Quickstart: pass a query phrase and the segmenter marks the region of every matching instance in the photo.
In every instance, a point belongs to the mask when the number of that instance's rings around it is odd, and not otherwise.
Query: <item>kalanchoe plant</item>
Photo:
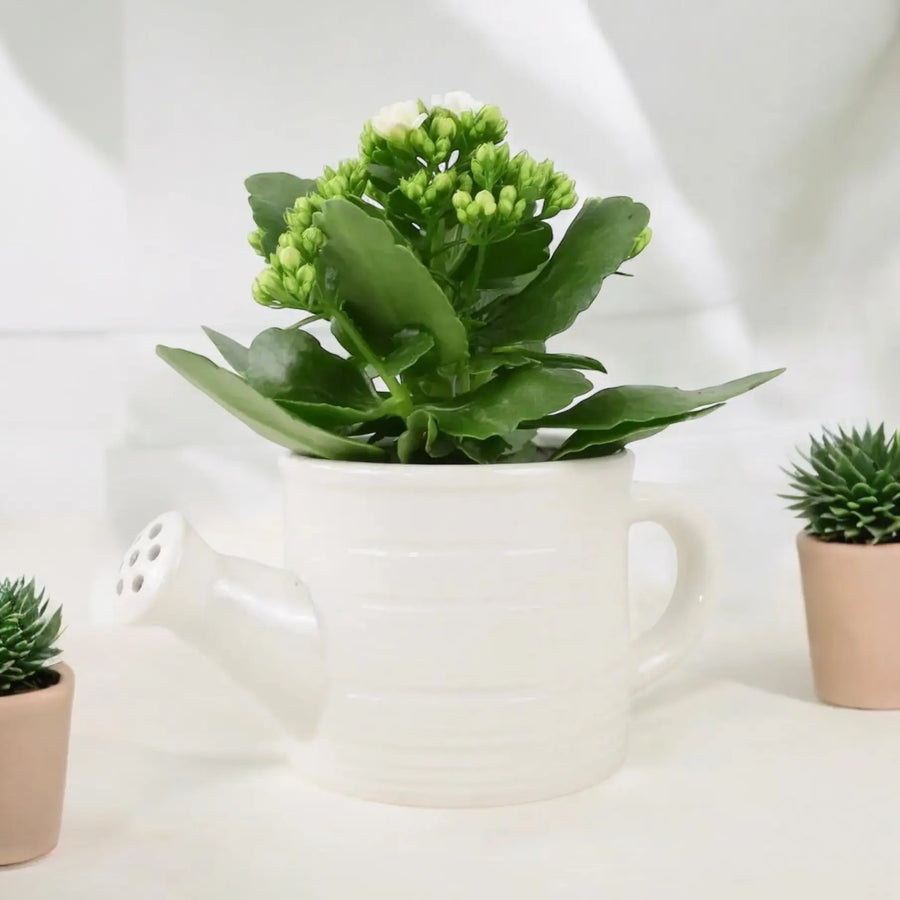
[[[311,181],[281,172],[255,175],[245,181],[256,226],[249,243],[267,262],[251,290],[258,303],[307,313],[294,327],[265,329],[247,348],[217,332],[206,331],[234,373],[197,354],[161,346],[158,354],[192,383],[262,435],[297,452],[316,457],[394,462],[506,462],[607,455],[680,421],[701,416],[779,374],[769,371],[696,392],[650,386],[625,386],[596,391],[583,372],[605,373],[603,363],[590,357],[547,351],[546,341],[569,328],[595,298],[604,280],[647,247],[651,234],[647,207],[626,197],[587,198],[551,256],[552,218],[577,204],[574,183],[549,160],[539,162],[524,151],[513,153],[506,141],[506,123],[498,108],[457,93],[385,107],[363,127],[359,154]],[[541,450],[533,439],[541,427],[573,428],[572,435],[554,451]],[[328,352],[306,327],[324,319],[347,356]]]
[[[835,432],[825,429],[820,438],[812,437],[809,452],[800,454],[806,465],[796,465],[788,473],[793,493],[782,496],[806,523],[807,533],[826,541],[856,544],[878,544],[900,541],[900,433],[887,434],[883,424],[873,431],[869,425],[861,432],[854,428],[849,433],[842,429]]]
[[[61,631],[61,609],[57,609],[52,615],[48,615],[48,601],[43,590],[37,591],[34,580],[26,582],[23,577],[15,581],[7,579],[0,582],[0,696],[32,690],[51,684],[46,668],[60,652],[54,645]]]

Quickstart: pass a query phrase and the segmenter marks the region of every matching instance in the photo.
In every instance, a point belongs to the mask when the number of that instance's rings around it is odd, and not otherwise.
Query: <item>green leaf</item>
[[[505,239],[486,245],[479,285],[486,288],[508,286],[514,283],[513,279],[536,272],[549,258],[549,246],[552,240],[552,228],[545,222],[532,221]],[[473,249],[454,273],[454,277],[462,280],[468,277],[475,264],[476,254]]]
[[[394,342],[395,349],[384,358],[383,365],[385,372],[390,375],[397,375],[408,369],[434,347],[434,339],[429,333],[416,329],[407,329],[394,336]]]
[[[320,252],[322,262],[335,271],[341,305],[379,356],[386,357],[392,352],[394,336],[405,329],[417,328],[431,333],[440,365],[453,363],[467,357],[468,341],[466,330],[448,299],[429,273],[408,247],[397,243],[391,230],[380,220],[371,216],[345,200],[328,200],[314,219],[326,235],[327,242]]]
[[[397,441],[397,448],[398,458],[401,463],[409,463],[422,451],[429,452],[438,438],[438,426],[432,415],[424,409],[417,409],[407,418],[407,428],[399,437]]]
[[[560,354],[541,352],[518,348],[512,348],[480,354],[471,357],[468,367],[471,373],[476,374],[493,371],[502,366],[514,367],[536,362],[546,368],[567,368],[606,373],[606,369],[602,363],[590,357],[572,354]]]
[[[249,195],[248,199],[255,223],[263,232],[262,246],[267,255],[275,252],[279,236],[287,229],[284,216],[287,209],[291,208],[298,197],[305,196],[314,190],[316,182],[310,179],[304,179],[288,173],[280,172],[255,174],[247,178],[244,183]]]
[[[454,443],[463,454],[473,461],[482,464],[491,464],[503,461],[510,458],[520,458],[526,455],[522,450],[529,446],[537,431],[533,430],[518,430],[510,434],[493,436],[482,440],[466,437],[452,439]]]
[[[369,380],[352,361],[328,352],[320,344],[317,339],[307,332],[297,329],[270,328],[259,334],[249,348],[246,378],[251,387],[266,398],[317,404],[331,404],[364,410],[375,408],[381,401]]]
[[[606,277],[615,272],[631,251],[634,239],[649,222],[649,209],[625,196],[601,199],[591,198],[586,200],[548,263],[520,293],[503,297],[491,305],[488,323],[477,335],[478,346],[486,348],[529,340],[544,340],[569,328],[579,314],[591,305]]]
[[[719,404],[764,384],[783,372],[783,368],[747,376],[721,385],[690,391],[669,387],[628,385],[601,390],[564,412],[530,423],[531,427],[552,427],[601,430],[611,429],[624,422],[645,423],[661,418],[680,415],[702,407]]]
[[[541,416],[564,407],[576,397],[590,390],[592,385],[587,378],[575,371],[542,369],[536,366],[528,366],[504,371],[484,385],[469,393],[426,407],[436,420],[442,431],[455,436],[481,439],[512,432],[525,420]]]
[[[552,229],[546,222],[532,222],[504,240],[487,245],[480,283],[486,285],[499,280],[527,274],[535,271],[547,262],[550,257],[549,248],[553,236]]]
[[[724,404],[719,403],[702,409],[643,422],[626,421],[608,429],[586,429],[577,431],[567,439],[553,455],[553,459],[572,458],[582,458],[606,455],[621,451],[627,444],[653,436],[673,424],[704,416],[718,409]]]
[[[395,222],[388,218],[385,210],[361,198],[346,196],[346,200],[370,216],[384,223],[391,231],[397,243],[405,246],[409,245],[410,239],[419,236],[419,232],[407,222],[399,221]]]
[[[263,437],[298,453],[329,459],[364,460],[383,460],[386,454],[380,448],[335,435],[292,416],[274,401],[259,394],[240,377],[219,367],[203,356],[188,351],[159,345],[156,353],[182,376]]]
[[[354,426],[360,426],[368,422],[373,422],[396,412],[397,402],[392,398],[384,398],[380,405],[370,409],[364,410],[332,404],[301,401],[277,401],[280,406],[299,419],[330,431],[341,432],[351,429],[358,431]]]
[[[241,375],[245,375],[248,367],[248,349],[236,341],[224,335],[204,326],[203,330],[219,351],[222,356],[235,372]]]

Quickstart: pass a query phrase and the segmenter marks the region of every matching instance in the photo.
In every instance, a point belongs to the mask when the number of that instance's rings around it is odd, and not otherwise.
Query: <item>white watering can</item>
[[[304,748],[298,757],[313,779],[338,791],[385,802],[437,806],[484,806],[523,802],[565,794],[598,783],[624,761],[630,694],[675,666],[699,636],[715,581],[707,522],[664,487],[632,483],[633,456],[623,453],[607,458],[534,464],[415,466],[320,461],[292,455],[283,460],[286,493],[285,570],[215,553],[175,511],[159,516],[142,531],[124,558],[117,587],[119,612],[125,621],[167,627],[208,655],[271,709]],[[656,520],[670,532],[678,550],[679,573],[674,595],[659,624],[633,642],[629,634],[627,594],[627,535],[631,523]]]

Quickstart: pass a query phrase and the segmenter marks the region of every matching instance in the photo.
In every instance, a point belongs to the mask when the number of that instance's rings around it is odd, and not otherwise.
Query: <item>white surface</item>
[[[635,701],[629,754],[624,768],[601,786],[569,797],[524,806],[480,811],[403,809],[328,794],[307,784],[281,757],[284,736],[274,721],[200,657],[161,631],[70,631],[64,646],[78,676],[68,799],[60,847],[44,861],[0,872],[2,900],[94,900],[109,897],[137,900],[240,900],[258,896],[278,900],[464,900],[584,898],[701,900],[814,897],[824,900],[893,900],[900,892],[897,759],[900,755],[900,713],[866,713],[822,707],[813,698],[794,566],[754,624],[718,616],[712,632],[684,669]],[[41,559],[58,598],[73,608],[112,589],[118,548],[94,521],[47,520],[39,527],[18,527],[17,559]],[[256,557],[278,530],[221,521],[203,524],[220,546]],[[0,564],[8,564],[7,548],[0,548]]]

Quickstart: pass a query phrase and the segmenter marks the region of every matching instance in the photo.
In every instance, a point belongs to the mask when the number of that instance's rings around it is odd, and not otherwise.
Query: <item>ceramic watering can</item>
[[[282,464],[286,497],[285,570],[214,553],[178,513],[166,513],[149,524],[128,551],[120,572],[118,606],[125,620],[168,627],[219,663],[279,716],[302,748],[298,759],[316,781],[342,792],[385,802],[440,806],[502,805],[556,796],[592,785],[616,770],[625,756],[629,695],[675,666],[700,634],[715,582],[709,529],[704,519],[664,487],[632,483],[633,455],[624,453],[606,458],[534,464],[413,466],[323,461],[288,455]],[[629,632],[627,584],[629,525],[649,519],[669,530],[678,551],[678,580],[667,611],[650,631],[632,641]]]

